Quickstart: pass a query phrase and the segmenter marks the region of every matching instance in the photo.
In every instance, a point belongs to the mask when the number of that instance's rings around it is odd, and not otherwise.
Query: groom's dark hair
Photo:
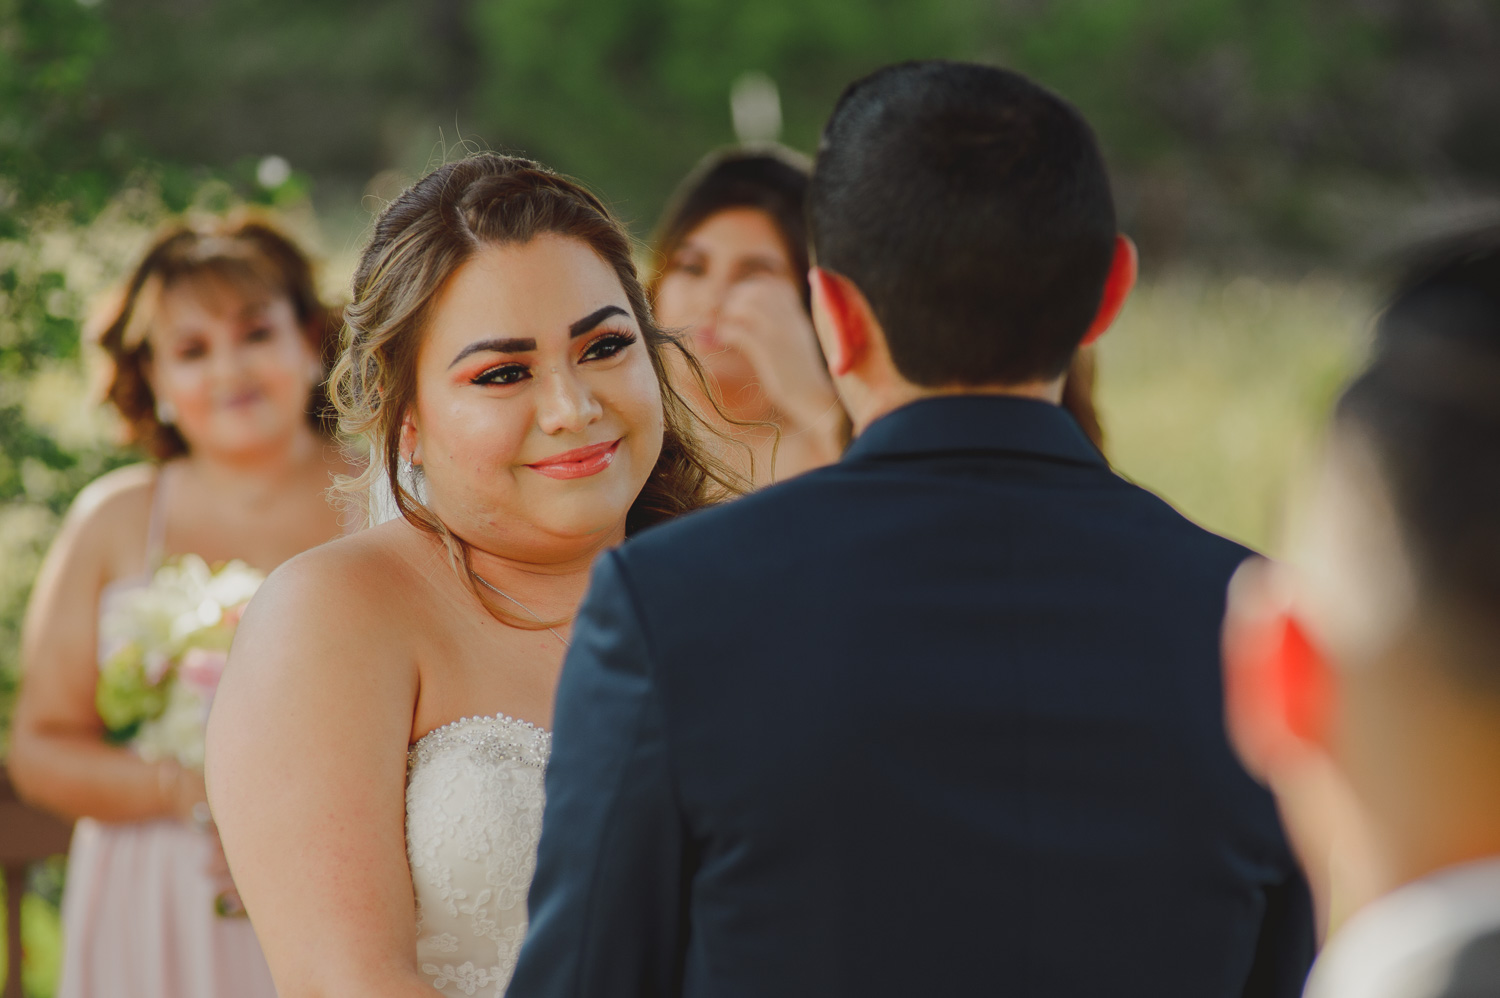
[[[893,361],[903,377],[919,385],[1005,385],[1056,377],[1064,372],[1098,309],[1113,254],[1116,224],[1108,177],[1093,132],[1077,110],[1064,100],[1015,72],[973,64],[923,60],[887,67],[853,84],[843,93],[823,133],[809,196],[809,221],[817,265],[850,279],[865,295],[884,330]]]

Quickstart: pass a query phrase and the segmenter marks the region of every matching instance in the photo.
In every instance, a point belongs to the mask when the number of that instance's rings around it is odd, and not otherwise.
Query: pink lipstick
[[[568,451],[528,465],[533,471],[550,478],[562,480],[588,477],[604,471],[614,460],[620,442],[618,439],[607,443],[593,445]]]

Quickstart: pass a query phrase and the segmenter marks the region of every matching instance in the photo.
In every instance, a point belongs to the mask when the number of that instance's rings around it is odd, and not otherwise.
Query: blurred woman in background
[[[271,980],[249,921],[218,914],[234,896],[209,814],[201,769],[135,743],[111,744],[96,701],[102,666],[120,650],[105,623],[173,557],[194,553],[210,565],[237,559],[262,572],[341,533],[339,516],[323,497],[335,474],[352,472],[335,445],[324,385],[325,359],[335,353],[338,317],[319,301],[308,260],[289,239],[264,222],[243,219],[172,228],[156,241],[93,330],[110,366],[107,396],[124,420],[128,436],[151,460],[107,474],[80,493],[48,555],[31,598],[23,639],[23,686],[14,719],[9,765],[16,787],[31,803],[76,821],[63,905],[65,948],[59,996],[274,996]]]
[[[702,364],[721,407],[698,398],[697,411],[741,447],[730,447],[720,456],[759,487],[835,461],[848,441],[849,425],[826,370],[810,317],[809,264],[803,207],[811,167],[805,159],[779,146],[723,150],[709,155],[679,186],[660,221],[653,245],[655,275],[648,289],[658,323],[685,336],[685,342]],[[679,378],[680,387],[691,392],[693,379]]]
[[[718,150],[707,157],[680,183],[661,219],[653,243],[655,275],[648,289],[658,322],[665,328],[682,332],[720,398],[719,409],[699,399],[698,411],[727,438],[743,445],[720,455],[758,487],[837,461],[850,436],[850,426],[828,375],[810,316],[809,261],[804,209],[811,164],[801,155],[777,145]],[[1103,448],[1103,434],[1093,400],[1095,366],[1093,347],[1080,349],[1065,381],[1062,403],[1097,447]],[[683,390],[692,390],[692,379],[679,378]]]

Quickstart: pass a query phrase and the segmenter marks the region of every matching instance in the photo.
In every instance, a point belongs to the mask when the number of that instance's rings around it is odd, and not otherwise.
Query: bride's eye
[[[485,370],[470,380],[473,384],[482,385],[508,385],[515,384],[530,377],[530,372],[526,366],[518,363],[507,363]]]
[[[610,332],[602,335],[593,341],[582,354],[581,360],[600,360],[615,356],[637,341],[637,334],[626,332]]]

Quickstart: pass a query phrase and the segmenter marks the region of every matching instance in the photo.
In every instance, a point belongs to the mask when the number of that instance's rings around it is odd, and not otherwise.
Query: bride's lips
[[[595,475],[607,469],[614,459],[620,440],[588,446],[565,452],[526,466],[538,473],[553,479],[575,479]]]

